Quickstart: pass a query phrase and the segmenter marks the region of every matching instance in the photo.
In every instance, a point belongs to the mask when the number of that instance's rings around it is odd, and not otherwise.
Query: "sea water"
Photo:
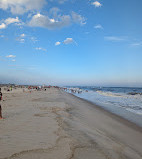
[[[67,91],[70,93],[72,93],[77,96],[81,98],[85,99],[92,102],[105,109],[122,117],[135,123],[140,126],[142,126],[142,88],[123,87],[97,87],[89,86],[83,87],[79,86],[77,87],[68,87]]]

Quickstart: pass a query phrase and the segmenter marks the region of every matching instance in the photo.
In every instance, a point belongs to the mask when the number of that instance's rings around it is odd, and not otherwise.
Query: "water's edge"
[[[102,104],[95,101],[94,99],[88,98],[88,96],[84,95],[84,93],[79,93],[81,94],[66,92],[80,98],[87,101],[92,103],[105,110],[124,119],[125,119],[137,125],[138,126],[142,127],[142,115],[140,114],[136,114],[130,111],[124,109],[120,107],[114,107],[113,104],[108,106],[108,104],[104,105],[106,104]],[[85,94],[89,93],[88,92],[86,93]]]

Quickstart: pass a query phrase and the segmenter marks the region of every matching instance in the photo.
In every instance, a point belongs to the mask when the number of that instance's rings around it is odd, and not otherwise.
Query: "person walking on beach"
[[[1,106],[2,96],[1,87],[0,89],[0,119],[4,119],[2,117],[2,107]]]

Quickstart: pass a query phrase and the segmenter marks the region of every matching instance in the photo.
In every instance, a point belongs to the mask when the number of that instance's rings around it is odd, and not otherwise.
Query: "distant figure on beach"
[[[1,87],[0,90],[0,119],[2,119],[2,107],[1,106],[2,96]]]
[[[0,90],[0,102],[2,100],[2,96],[1,87]]]

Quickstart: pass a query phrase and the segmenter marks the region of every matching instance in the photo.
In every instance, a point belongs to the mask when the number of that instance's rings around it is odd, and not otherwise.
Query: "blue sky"
[[[71,85],[123,86],[142,86],[142,34],[142,22],[141,18],[142,14],[142,1],[140,0],[135,1],[131,0],[121,0],[117,1],[111,0],[83,0],[18,0],[1,0],[0,4],[0,83],[33,84]]]

